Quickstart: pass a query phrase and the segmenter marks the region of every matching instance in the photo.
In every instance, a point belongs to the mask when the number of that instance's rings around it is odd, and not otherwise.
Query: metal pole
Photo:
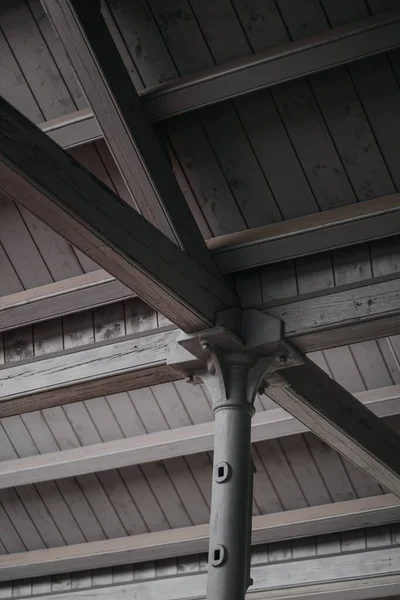
[[[251,526],[251,489],[250,448],[251,420],[254,409],[248,398],[248,374],[250,367],[248,357],[241,355],[224,356],[226,398],[214,399],[213,409],[215,417],[214,463],[210,528],[209,564],[207,594],[207,600],[243,600],[249,585],[249,561]]]

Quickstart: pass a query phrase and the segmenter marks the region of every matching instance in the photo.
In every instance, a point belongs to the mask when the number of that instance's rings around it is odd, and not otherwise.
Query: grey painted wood
[[[76,106],[60,74],[47,45],[30,10],[25,2],[14,3],[7,0],[2,5],[2,28],[13,52],[19,63],[27,82],[35,97],[46,119],[51,119],[75,110]],[[45,63],[46,69],[42,68]]]
[[[21,292],[12,293],[0,299],[0,332],[36,323],[98,306],[102,306],[132,296],[132,292],[104,271],[98,270],[91,273],[74,277],[55,283],[44,285]],[[7,285],[13,285],[8,279]],[[2,264],[2,276],[3,274],[3,262]],[[3,276],[7,277],[6,271]]]
[[[191,292],[187,279],[201,273],[206,278],[205,287],[194,293],[196,304],[209,300],[216,310],[236,303],[236,299],[220,281],[212,276],[148,223],[130,207],[126,205],[86,172],[82,170],[42,133],[30,126],[28,122],[8,105],[4,103],[2,107],[2,119],[11,120],[6,128],[14,139],[7,151],[8,158],[15,168],[6,167],[2,162],[2,168],[8,172],[7,179],[4,172],[3,187],[33,212],[69,240],[113,274],[117,274],[112,263],[117,256],[116,251],[103,244],[108,235],[103,231],[99,240],[99,232],[95,233],[100,224],[94,225],[93,220],[96,216],[107,219],[105,210],[111,210],[109,217],[110,221],[128,224],[130,233],[120,231],[118,235],[118,263],[122,258],[122,247],[128,233],[130,253],[133,252],[133,241],[134,221],[140,222],[140,235],[142,240],[137,247],[138,254],[141,253],[144,261],[158,261],[162,255],[162,272],[169,282],[173,281],[173,274],[168,272],[171,268],[175,271],[178,263],[186,262],[189,268],[180,286],[180,291]],[[136,271],[134,287],[154,305],[166,316],[179,321],[185,316],[186,311],[183,306],[179,306],[178,312],[171,311],[172,307],[161,301],[166,291],[166,280],[155,296],[154,272],[151,281],[145,276],[146,268],[142,263],[140,271]],[[50,191],[52,184],[48,168],[40,170],[38,164],[34,165],[34,160],[38,155],[38,147],[41,147],[42,159],[58,163],[60,168],[67,174],[70,169],[83,179],[77,191],[67,190],[64,184],[62,190],[53,179],[54,189]],[[42,177],[42,184],[47,191],[39,193],[41,202],[37,196],[33,202],[34,195],[17,193],[9,178],[16,178],[21,184],[21,177],[14,171],[17,166],[28,176],[27,169],[31,168],[36,173],[31,175],[36,182]],[[72,230],[71,225],[74,219],[73,214],[84,210],[85,204],[80,193],[85,195],[93,185],[97,188],[90,193],[91,199],[96,198],[97,211],[92,204],[90,211],[90,235],[88,229],[89,224],[86,217],[86,227],[82,219],[78,228],[76,220]],[[132,274],[132,268],[126,266],[122,269],[118,268],[118,276],[125,284]],[[24,137],[24,147],[30,160],[23,165],[20,161],[24,159],[20,151],[21,147],[15,135]],[[211,324],[216,316],[212,306],[208,310],[207,324]],[[29,130],[29,137],[38,138],[36,142],[32,139],[33,144],[30,151],[26,136]],[[77,192],[79,196],[79,202],[72,208],[71,203]],[[101,210],[101,216],[98,211],[102,196],[106,200]],[[18,157],[8,154],[12,147],[18,151]],[[196,317],[189,316],[193,324],[188,323],[188,327],[196,326]],[[196,328],[202,328],[207,322],[199,320]],[[65,218],[65,210],[70,214],[68,220],[61,217],[60,210]],[[143,253],[144,247],[152,247],[153,251]],[[166,261],[169,249],[174,255]],[[158,238],[151,241],[150,236],[154,234]],[[223,298],[220,305],[218,297],[221,293]],[[183,273],[181,264],[179,271],[182,277]],[[213,294],[212,287],[217,294],[217,299]],[[49,199],[54,195],[56,202]],[[152,254],[155,250],[159,258]],[[5,134],[3,129],[2,136],[4,141]],[[65,193],[65,197],[61,201],[61,196]],[[7,149],[2,147],[3,152]]]
[[[2,31],[0,33],[0,47],[1,67],[0,88],[2,96],[34,122],[38,123],[42,122],[45,118],[40,110],[15,58]]]
[[[149,113],[154,120],[178,115],[188,111],[232,97],[232,92],[237,96],[284,81],[299,77],[357,59],[374,52],[372,44],[376,47],[375,53],[397,46],[397,36],[394,26],[391,32],[388,27],[381,38],[372,31],[368,30],[363,23],[359,27],[352,25],[343,28],[338,32],[327,32],[320,36],[288,45],[289,53],[280,51],[281,39],[278,49],[261,53],[255,58],[241,58],[221,68],[208,71],[205,76],[196,80],[196,76],[186,78],[187,84],[176,86],[175,82],[164,84],[145,96]],[[186,56],[182,65],[182,74],[191,73],[212,67],[212,62],[205,64],[199,59],[199,49],[203,43],[199,34],[198,33],[190,45],[186,44]],[[160,27],[171,28],[171,23],[168,17],[168,4],[164,9],[166,16]],[[185,3],[183,10],[187,21],[192,19],[191,12]],[[176,60],[176,42],[169,41],[172,54]],[[299,61],[297,55],[301,53],[303,60]],[[178,39],[178,28],[174,39]],[[276,28],[273,40],[277,38]]]
[[[289,598],[293,594],[302,599],[307,597],[318,589],[318,598],[339,598],[361,600],[379,596],[384,584],[386,593],[395,594],[398,583],[398,569],[397,562],[398,548],[390,547],[361,552],[334,554],[330,556],[320,556],[276,563],[253,559],[252,571],[254,575],[254,586],[248,597],[259,597],[274,598],[278,597],[283,599]],[[206,574],[202,569],[200,572],[171,577],[164,577],[140,581],[139,577],[133,582],[96,588],[96,595],[107,596],[117,599],[128,594],[135,594],[141,597],[147,597],[150,593],[155,600],[174,599],[205,598]],[[68,591],[61,596],[73,599],[79,595],[85,599],[93,594],[93,589],[84,590]],[[277,591],[284,581],[286,586],[277,597]],[[55,598],[56,594],[47,597]],[[336,581],[332,582],[334,576]]]
[[[62,443],[67,449],[60,452],[42,418],[60,415],[60,409],[49,409],[43,413],[35,412],[22,416],[23,421],[41,454],[36,456],[37,452],[35,446],[30,453],[25,452],[23,460],[10,456],[0,464],[0,488],[44,481],[52,481],[86,473],[105,471],[185,456],[190,466],[190,455],[212,451],[214,426],[210,419],[195,424],[168,429],[166,422],[160,417],[159,430],[147,434],[143,423],[146,407],[150,412],[149,420],[154,420],[158,411],[152,394],[148,390],[126,393],[97,399],[64,407],[65,414],[68,418],[68,429],[73,428],[75,439],[79,439],[84,448],[69,446],[66,440]],[[278,469],[278,458],[282,464],[290,482],[294,485],[287,462],[292,464],[293,473],[300,479],[312,476],[315,481],[314,488],[304,483],[303,489],[309,494],[318,493],[321,500],[312,504],[323,504],[322,499],[328,500],[322,489],[322,480],[315,476],[314,466],[310,462],[310,454],[301,438],[290,437],[307,431],[306,427],[280,408],[258,411],[253,419],[252,436],[255,462],[260,465],[260,474],[263,470]],[[383,418],[400,414],[400,390],[398,385],[359,393],[355,397],[378,417]],[[346,479],[338,487],[335,477],[339,473],[332,467],[325,472],[327,460],[337,464],[338,458],[325,445],[321,445],[312,437],[307,436],[307,443],[312,454],[321,458],[317,460],[322,478],[331,477],[333,494],[339,494],[337,500],[349,499],[340,495],[344,489],[351,487],[342,467],[340,476]],[[275,462],[270,464],[275,446],[259,442],[289,437],[288,442],[282,439],[282,446]],[[203,480],[209,476],[208,467],[197,470],[205,498],[209,498],[209,484]],[[173,408],[165,406],[165,414],[173,420]],[[257,485],[267,487],[266,479],[256,478]],[[15,419],[22,423],[19,416],[4,418],[6,424]],[[272,504],[282,508],[278,501],[271,491]],[[298,467],[303,468],[299,460],[304,461],[305,474],[298,474]],[[152,388],[160,395],[167,385]],[[132,474],[139,480],[139,470],[133,470]],[[374,494],[380,494],[380,489],[370,487]],[[299,488],[295,486],[300,497],[300,503],[304,505]],[[199,467],[199,455],[192,466]],[[133,406],[129,396],[133,397],[137,410]],[[129,469],[123,472],[129,478]]]
[[[160,377],[163,382],[178,379],[180,375],[167,365],[168,346],[177,336],[176,330],[162,332],[141,336],[130,336],[120,341],[86,347],[80,350],[64,352],[34,359],[28,368],[26,363],[15,363],[11,378],[7,377],[4,367],[0,367],[2,377],[2,416],[13,414],[18,404],[18,411],[23,412],[59,404],[62,397],[62,403],[76,402],[77,398],[84,399],[98,396],[99,391],[106,394],[135,388],[135,382],[139,387],[160,381]],[[14,350],[19,356],[26,351],[24,345],[17,345]],[[116,373],[112,365],[112,346],[116,349],[115,360]],[[56,377],[51,384],[50,371]],[[22,338],[17,329],[16,340]],[[6,380],[11,386],[6,390]],[[82,331],[78,331],[78,336],[82,337]],[[107,369],[103,362],[107,358]],[[61,393],[57,398],[57,387]],[[9,340],[12,332],[7,333]],[[109,378],[107,386],[107,371]],[[123,355],[125,355],[125,368]],[[68,387],[63,387],[68,382]],[[35,371],[37,380],[34,376]]]
[[[203,239],[174,176],[164,148],[160,144],[156,134],[149,121],[97,4],[85,5],[69,1],[44,3],[48,14],[67,52],[91,106],[101,126],[107,141],[132,196],[133,203],[148,220],[183,247],[189,255],[216,276],[218,272],[207,250]]]
[[[365,471],[387,489],[395,490],[397,486],[397,476],[396,455],[400,446],[400,438],[378,418],[314,364],[307,360],[303,365],[282,371],[282,377],[285,387],[270,388],[269,394],[277,403],[305,424],[322,439],[352,462]]]
[[[17,206],[8,198],[3,193],[0,197],[1,220],[0,231],[0,241],[22,283],[24,288],[35,287],[52,282],[52,277],[42,257],[39,252],[21,215]]]
[[[325,211],[316,214],[250,230],[218,237],[209,241],[208,246],[213,252],[218,266],[223,273],[227,273],[254,268],[259,266],[342,247],[396,234],[399,226],[399,196],[394,194],[357,204]],[[353,268],[360,268],[356,263]]]

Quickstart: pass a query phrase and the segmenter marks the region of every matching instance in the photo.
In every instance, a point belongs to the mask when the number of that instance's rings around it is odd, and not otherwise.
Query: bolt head
[[[194,379],[193,375],[189,375],[186,379],[186,383],[191,384],[193,384]]]
[[[287,365],[289,358],[288,360],[288,356],[284,355],[280,356],[279,356],[278,360],[279,364],[283,366]]]
[[[201,348],[203,351],[207,351],[211,350],[211,344],[210,344],[207,342],[202,342],[201,347]]]

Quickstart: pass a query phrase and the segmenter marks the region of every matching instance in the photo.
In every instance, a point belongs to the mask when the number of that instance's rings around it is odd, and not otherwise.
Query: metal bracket
[[[232,309],[218,313],[216,327],[193,334],[181,334],[171,348],[168,358],[168,364],[191,382],[196,383],[204,382],[208,386],[213,397],[220,396],[226,391],[221,388],[225,383],[224,370],[228,357],[247,357],[251,367],[248,374],[248,402],[252,404],[258,391],[263,392],[268,386],[268,379],[277,371],[304,363],[302,355],[283,337],[283,323],[280,319],[253,309],[244,310]],[[218,384],[219,392],[214,388]]]

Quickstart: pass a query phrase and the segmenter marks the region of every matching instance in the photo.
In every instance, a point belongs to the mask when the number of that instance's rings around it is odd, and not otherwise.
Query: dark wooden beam
[[[390,50],[400,45],[400,11],[396,9],[387,13],[372,17],[361,22],[348,24],[291,42],[279,47],[218,66],[139,92],[150,119],[158,121],[167,119],[176,115],[196,110],[205,106],[237,97],[293,79],[299,78]],[[74,115],[69,118],[51,122],[51,134],[64,148],[92,141],[103,135],[92,113],[79,111],[75,117],[81,121],[81,126],[77,127]],[[54,0],[47,0],[52,5]]]
[[[388,490],[400,498],[400,436],[386,425],[365,406],[310,360],[306,359],[303,365],[281,370],[266,390],[267,395],[324,441],[364,471]]]
[[[215,276],[219,274],[198,227],[175,178],[168,156],[147,115],[101,13],[99,0],[43,0],[45,9],[69,57],[71,63],[132,197],[134,206],[145,218],[178,244],[195,260]]]
[[[252,229],[217,237],[209,240],[208,245],[222,273],[227,274],[300,257],[328,251],[395,235],[400,232],[400,194],[394,194],[367,201],[349,205]]]
[[[237,298],[222,282],[194,260],[66,153],[44,133],[4,100],[0,98],[0,191],[20,203],[100,265],[153,307],[186,331],[198,330],[213,325],[218,310],[237,305]]]

